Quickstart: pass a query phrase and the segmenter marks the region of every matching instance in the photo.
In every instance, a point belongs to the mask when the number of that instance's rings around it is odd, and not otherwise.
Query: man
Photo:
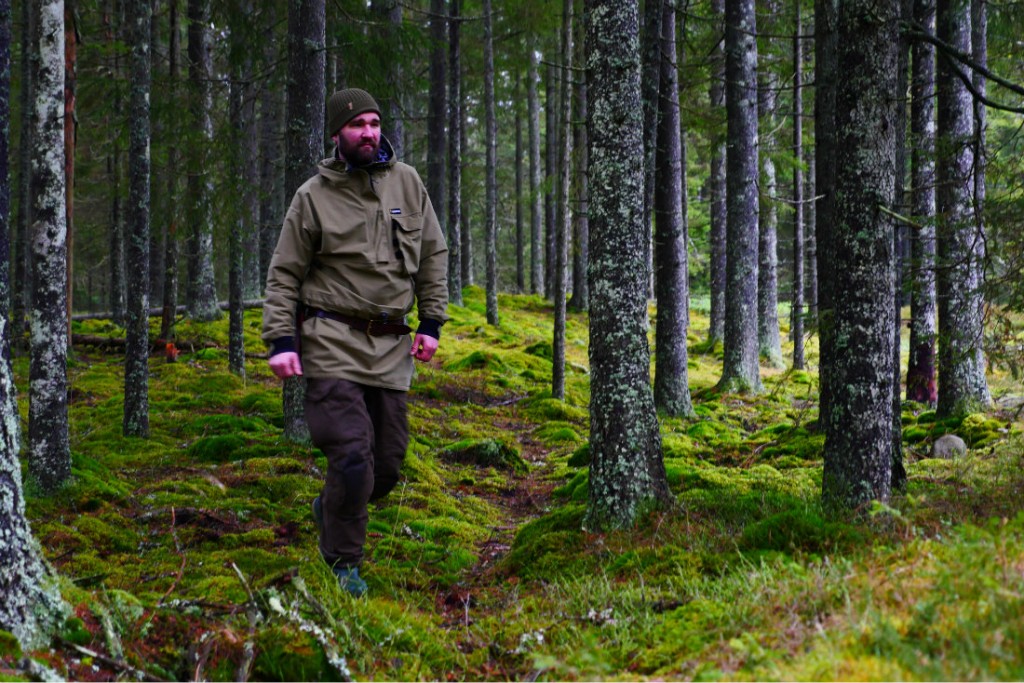
[[[406,400],[413,372],[413,359],[429,362],[437,349],[441,326],[447,319],[447,246],[422,181],[413,168],[396,160],[390,143],[381,134],[380,108],[368,92],[349,88],[332,94],[327,105],[328,132],[336,146],[335,156],[319,163],[316,175],[298,189],[290,205],[268,273],[262,337],[270,346],[270,368],[281,379],[303,374],[307,379],[305,412],[313,443],[328,457],[325,485],[313,502],[321,555],[338,577],[341,587],[357,597],[368,588],[359,574],[368,520],[367,503],[381,498],[396,486],[408,443]],[[419,326],[410,344],[405,318],[416,302]]]

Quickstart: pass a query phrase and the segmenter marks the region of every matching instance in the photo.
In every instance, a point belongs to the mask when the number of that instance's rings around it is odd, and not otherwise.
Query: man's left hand
[[[426,362],[432,359],[438,347],[438,339],[425,334],[416,334],[414,338],[410,354],[418,360]]]

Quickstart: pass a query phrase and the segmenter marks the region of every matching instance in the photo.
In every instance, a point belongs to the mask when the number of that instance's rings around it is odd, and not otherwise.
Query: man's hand
[[[298,354],[294,352],[283,352],[273,356],[268,360],[272,371],[278,378],[283,379],[294,376],[300,376],[303,374],[300,360]]]
[[[414,338],[410,354],[418,360],[426,362],[432,359],[438,347],[438,339],[425,334],[416,334]]]

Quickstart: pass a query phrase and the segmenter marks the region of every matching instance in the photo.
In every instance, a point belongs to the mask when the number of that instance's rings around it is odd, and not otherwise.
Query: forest
[[[0,0],[0,680],[1019,680],[1024,678],[1024,245],[1024,12],[1017,1],[976,0],[368,0]],[[447,243],[448,311],[436,357],[417,366],[408,395],[410,441],[395,490],[370,505],[363,597],[350,596],[321,558],[311,503],[321,493],[329,458],[311,443],[299,380],[275,378],[261,332],[269,269],[292,196],[335,151],[324,110],[331,92],[355,86],[373,94],[394,155],[418,171]]]

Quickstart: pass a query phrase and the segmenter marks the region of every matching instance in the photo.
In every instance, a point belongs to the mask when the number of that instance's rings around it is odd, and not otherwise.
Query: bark
[[[76,102],[77,88],[77,28],[75,24],[76,13],[73,0],[65,0],[63,9],[65,38],[64,55],[65,64],[64,81],[63,116],[65,160],[64,165],[65,208],[66,214],[66,263],[67,311],[73,310],[74,216],[75,159],[77,124]],[[70,319],[68,325],[70,330]]]
[[[727,235],[726,182],[726,144],[720,133],[715,133],[712,144],[709,184],[710,202],[709,210],[710,216],[710,308],[709,341],[716,343],[724,340],[724,331],[726,284],[726,239]],[[711,55],[713,69],[709,94],[710,104],[717,118],[725,109],[725,65],[723,41],[719,39]],[[724,0],[712,0],[712,12],[722,32],[725,8]]]
[[[585,78],[574,78],[575,111],[573,115],[573,149],[574,167],[573,180],[575,209],[573,213],[573,262],[572,295],[566,306],[571,310],[581,312],[589,311],[589,288],[587,278],[589,259],[588,181],[587,130],[585,123],[587,112],[587,90]],[[577,42],[575,49],[576,63],[582,63],[584,58],[584,29],[582,21],[576,22]]]
[[[814,146],[805,148],[804,156],[805,164],[807,169],[805,177],[805,196],[809,199],[805,205],[805,239],[806,249],[805,262],[806,270],[805,293],[804,297],[807,303],[806,319],[809,327],[815,330],[818,326],[818,294],[819,288],[817,267],[818,263],[816,233],[817,202],[813,199],[816,195],[816,151]]]
[[[260,89],[259,103],[260,177],[260,262],[261,290],[265,285],[265,279],[284,217],[283,170],[282,161],[283,153],[283,128],[282,124],[284,104],[280,79],[280,69],[274,67],[279,58],[279,48],[276,40],[268,40],[264,45],[262,56],[262,70],[273,69],[269,82]],[[267,3],[264,31],[272,32],[277,23],[276,3]]]
[[[462,293],[462,264],[464,256],[462,249],[462,188],[461,177],[463,156],[461,146],[463,138],[462,122],[461,79],[461,0],[451,0],[449,27],[448,84],[449,95],[448,104],[448,154],[449,158],[448,207],[448,235],[449,259],[448,263],[449,299],[451,303],[461,306],[463,302]]]
[[[909,354],[906,382],[906,399],[935,407],[937,399],[935,343],[936,339],[935,239],[935,134],[934,103],[935,81],[935,48],[927,41],[915,41],[912,48],[911,111],[911,155],[912,217],[918,227],[911,232],[911,312]],[[935,32],[935,0],[914,0],[914,22],[930,32]]]
[[[431,54],[429,70],[429,104],[427,142],[426,189],[436,214],[442,223],[448,220],[446,166],[448,146],[446,128],[448,104],[446,82],[447,73],[446,60],[448,29],[446,14],[447,6],[446,0],[431,0],[430,33]]]
[[[485,166],[485,248],[486,270],[486,317],[489,325],[499,326],[499,316],[497,294],[498,282],[497,259],[497,126],[495,106],[493,24],[491,0],[484,0],[483,6],[484,38],[484,80],[485,142],[486,153]]]
[[[515,256],[516,260],[515,277],[516,281],[515,290],[517,294],[525,292],[526,273],[525,252],[523,177],[524,165],[523,119],[522,112],[518,110],[518,104],[521,100],[521,78],[517,75],[514,87],[513,99],[515,103],[515,151],[514,164],[515,186],[514,196],[515,212]]]
[[[125,250],[121,180],[121,145],[119,136],[112,136],[111,149],[107,158],[107,171],[110,190],[109,251],[110,257],[109,306],[112,313],[111,320],[122,326],[125,322],[126,293],[125,288]],[[114,43],[119,39],[117,25],[117,6],[114,0],[108,0],[104,18],[107,47],[114,54],[112,68],[115,74],[120,72],[119,52],[114,48]],[[120,89],[115,86],[111,106],[113,120],[120,120],[122,116],[122,97]]]
[[[0,364],[6,365],[10,359],[11,300],[10,275],[12,236],[10,217],[10,164],[11,84],[12,18],[10,0],[0,0],[0,320],[6,334],[0,335]]]
[[[728,141],[727,158],[727,254],[723,373],[719,386],[723,391],[756,393],[762,391],[758,362],[758,171],[757,62],[756,25],[753,0],[726,0],[725,64]]]
[[[472,230],[470,221],[471,213],[463,209],[461,213],[462,227],[460,231],[461,242],[461,278],[463,286],[473,286],[475,282],[474,270],[475,272]],[[459,131],[459,147],[460,157],[465,155],[469,151],[468,136],[468,107],[460,105],[458,114],[460,118]],[[459,78],[465,79],[465,70]]]
[[[563,0],[563,15],[560,53],[565,63],[561,80],[558,136],[559,142],[559,170],[557,208],[554,297],[554,310],[552,368],[552,396],[561,400],[565,398],[565,364],[566,318],[568,235],[571,224],[571,217],[569,196],[571,181],[572,135],[572,90],[571,81],[573,44],[572,13],[572,0]]]
[[[68,425],[67,382],[66,364],[68,340],[67,317],[66,222],[64,175],[64,133],[63,124],[64,48],[63,2],[51,0],[36,5],[38,59],[35,80],[35,129],[33,137],[33,193],[35,202],[31,241],[34,268],[30,344],[30,398],[29,421],[30,471],[45,492],[55,492],[69,477],[71,464]]]
[[[149,282],[150,184],[150,110],[151,68],[149,39],[151,15],[150,0],[132,0],[126,4],[126,21],[130,47],[129,144],[129,195],[127,205],[127,244],[126,263],[127,283],[126,353],[125,364],[123,434],[146,439],[149,435],[148,372],[149,342],[148,338]]]
[[[150,188],[149,279],[149,297],[150,305],[162,305],[165,280],[165,249],[167,225],[165,222],[156,223],[152,217],[166,215],[170,212],[172,204],[160,192],[162,186],[166,181],[166,171],[162,177],[158,164],[151,161],[153,176]],[[162,55],[167,54],[167,45],[163,45],[160,30],[160,0],[150,0],[150,11],[149,42],[151,91],[166,92],[158,78]],[[176,139],[167,133],[167,116],[151,115],[151,141],[163,141]],[[165,145],[169,152],[171,145]]]
[[[779,79],[775,69],[766,68],[758,95],[760,114],[765,123],[765,134],[761,136],[757,147],[761,165],[761,181],[758,218],[759,228],[758,255],[758,284],[757,288],[758,304],[758,354],[768,365],[775,368],[783,368],[778,312],[778,245],[777,172],[772,154],[776,146],[774,137],[777,121]],[[779,11],[778,3],[773,0],[768,3],[769,15],[774,17]]]
[[[555,280],[555,271],[556,263],[555,250],[557,174],[558,133],[557,128],[557,84],[556,67],[549,63],[546,70],[545,125],[545,196],[544,276],[544,293],[546,298],[552,299]]]
[[[836,509],[858,509],[873,500],[889,500],[893,460],[893,329],[896,312],[893,237],[894,225],[889,213],[895,202],[896,155],[897,83],[899,0],[848,0],[840,5],[837,28],[843,39],[837,44],[836,62],[843,76],[835,85],[836,161],[832,276],[834,292],[843,294],[834,298],[834,338],[831,347],[828,412],[822,414],[826,434],[822,491],[825,507]]]
[[[18,251],[14,261],[14,298],[12,303],[13,315],[10,326],[10,338],[21,340],[23,336],[22,332],[27,329],[27,311],[31,309],[32,278],[30,239],[33,201],[32,194],[32,157],[27,151],[33,149],[32,135],[35,129],[33,105],[35,88],[34,82],[37,56],[34,50],[27,47],[35,44],[35,14],[32,3],[21,2],[21,38],[22,54],[20,71],[21,85],[19,101],[20,107],[20,147],[19,160],[17,238]]]
[[[984,288],[984,264],[986,260],[986,231],[985,210],[987,153],[986,149],[987,127],[987,108],[984,102],[987,96],[987,80],[982,72],[975,70],[971,73],[974,89],[980,95],[974,98],[974,119],[975,127],[973,180],[974,184],[973,202],[978,240],[977,249],[982,266],[979,275]],[[972,51],[973,61],[985,70],[988,66],[987,34],[988,30],[987,8],[989,0],[971,0]],[[977,296],[974,303],[978,308],[976,315],[983,322],[985,315],[985,304],[983,296]],[[983,369],[986,363],[982,344],[978,344],[976,349],[978,365]],[[986,383],[985,392],[985,403],[990,402],[991,398]]]
[[[804,320],[805,250],[803,172],[802,168],[803,148],[803,61],[801,41],[802,26],[801,17],[801,3],[797,1],[794,7],[793,66],[794,70],[793,85],[793,198],[794,208],[793,267],[791,338],[793,342],[793,369],[804,369]]]
[[[189,281],[186,296],[189,316],[198,321],[211,321],[220,317],[216,294],[213,259],[213,234],[212,175],[210,167],[210,151],[213,144],[212,99],[210,83],[212,71],[211,41],[209,28],[210,12],[209,0],[188,0],[188,47],[190,94],[190,115],[196,138],[191,146],[188,175],[189,217]]]
[[[938,213],[936,286],[938,306],[939,385],[937,411],[942,416],[964,415],[984,409],[990,403],[982,352],[983,310],[983,239],[974,210],[974,128],[972,99],[966,87],[953,72],[949,60],[941,59],[937,69],[937,209]],[[970,0],[940,0],[937,4],[937,37],[964,54],[971,51]]]
[[[544,216],[543,198],[541,187],[542,182],[540,120],[540,108],[538,92],[539,70],[539,54],[535,45],[531,42],[530,48],[527,93],[529,128],[531,245],[531,278],[530,293],[539,294],[545,291],[543,247],[543,233],[542,229]]]
[[[652,238],[652,220],[655,209],[654,204],[656,177],[656,152],[657,146],[661,65],[661,51],[662,10],[665,0],[644,0],[641,33],[641,93],[643,105],[644,127],[643,162],[644,166],[644,224],[649,232],[648,239],[649,258],[653,264],[656,257],[651,246]],[[652,275],[656,276],[656,267],[651,267]]]
[[[180,153],[176,144],[171,144],[168,149],[167,158],[167,209],[165,213],[166,226],[164,232],[164,278],[161,321],[161,338],[167,341],[173,340],[174,334],[173,326],[175,321],[179,295],[178,278],[179,256],[179,233],[178,229],[180,213],[178,207],[180,195],[179,169],[180,165]],[[178,0],[169,0],[168,5],[169,38],[168,43],[168,81],[167,88],[169,101],[175,101],[178,90],[180,55],[180,45]],[[171,116],[169,126],[175,140],[179,133],[177,117]]]
[[[326,12],[324,0],[302,0],[288,4],[288,59],[287,114],[285,148],[285,196],[291,197],[303,182],[314,174],[324,145],[325,85],[325,52]],[[300,377],[292,377],[284,381],[283,405],[285,437],[291,441],[304,442],[309,441],[309,432],[304,416],[305,381]]]
[[[655,405],[670,416],[692,417],[693,408],[688,385],[688,368],[687,335],[689,323],[689,305],[685,172],[684,146],[681,133],[676,41],[676,5],[674,0],[664,0],[659,35],[659,83],[654,198],[655,226],[655,287],[657,302],[654,397]]]
[[[588,507],[584,526],[594,530],[634,526],[647,510],[671,502],[662,456],[660,435],[650,382],[650,357],[647,339],[647,293],[649,277],[646,258],[647,231],[643,223],[643,169],[621,153],[623,149],[641,149],[642,112],[640,86],[639,19],[636,1],[589,0],[587,4],[587,30],[588,128],[605,133],[590,138],[591,216],[591,244],[590,289],[592,294],[590,325],[591,401],[591,458]]]

